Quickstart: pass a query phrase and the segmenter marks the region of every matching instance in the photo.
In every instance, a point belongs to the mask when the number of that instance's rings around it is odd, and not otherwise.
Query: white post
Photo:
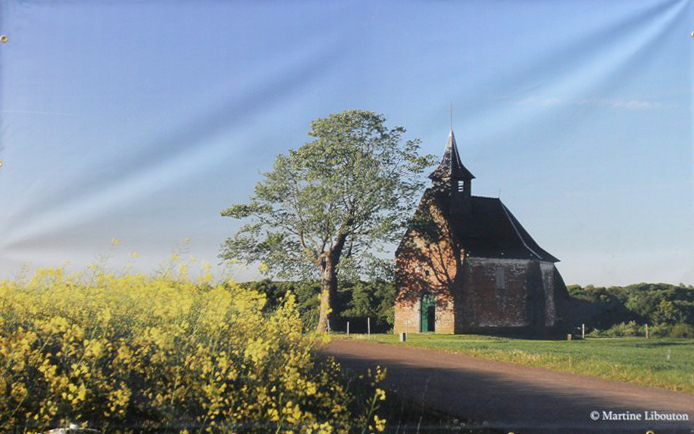
[[[645,331],[646,339],[649,339],[649,327],[647,323],[645,326]]]
[[[585,339],[585,324],[582,324],[582,339]]]
[[[370,317],[367,317],[367,334],[370,335]]]
[[[347,321],[347,327],[346,332],[348,337],[350,333],[349,322],[350,321]]]

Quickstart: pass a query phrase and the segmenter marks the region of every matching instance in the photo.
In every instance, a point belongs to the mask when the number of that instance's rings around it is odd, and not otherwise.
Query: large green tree
[[[320,300],[318,332],[327,331],[330,319],[335,315],[339,270],[348,263],[358,268],[376,247],[396,240],[411,213],[416,195],[423,187],[422,171],[433,163],[433,156],[418,156],[419,140],[402,140],[403,127],[386,128],[384,116],[367,111],[351,110],[312,121],[309,135],[314,139],[286,155],[278,155],[270,172],[264,173],[249,203],[235,205],[223,211],[222,216],[249,220],[235,235],[223,244],[220,258],[227,260],[237,260],[243,263],[264,262],[269,268],[269,273],[282,278],[311,277],[320,279]]]

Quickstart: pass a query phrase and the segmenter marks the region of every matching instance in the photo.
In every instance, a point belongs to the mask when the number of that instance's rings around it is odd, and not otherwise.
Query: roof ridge
[[[511,218],[509,214],[509,212],[503,203],[500,202],[502,208],[506,216],[514,230],[516,234],[523,244],[527,250],[537,257],[538,259],[542,260],[542,257],[531,248],[528,245],[525,240],[520,233],[518,229]]]

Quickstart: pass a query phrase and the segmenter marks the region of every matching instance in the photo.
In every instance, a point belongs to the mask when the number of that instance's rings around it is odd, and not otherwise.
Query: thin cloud
[[[573,99],[551,98],[545,98],[531,97],[516,101],[517,104],[542,106],[546,107],[557,106],[586,106],[599,107],[620,110],[657,110],[675,107],[674,105],[668,105],[656,102],[640,100],[618,99],[596,98]]]
[[[616,109],[635,110],[654,110],[672,107],[661,103],[648,101],[636,100],[612,99],[584,99],[576,101],[576,105],[583,105],[604,107]]]
[[[27,114],[49,115],[68,116],[75,116],[75,114],[73,113],[46,111],[21,110],[5,109],[0,109],[0,113],[4,113]]]

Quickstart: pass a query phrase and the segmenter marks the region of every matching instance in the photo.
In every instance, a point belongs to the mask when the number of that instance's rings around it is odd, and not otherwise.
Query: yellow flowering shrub
[[[294,298],[290,293],[276,311],[264,312],[265,296],[232,283],[213,286],[208,268],[198,282],[189,281],[185,267],[177,279],[127,275],[116,276],[96,269],[80,275],[68,275],[63,268],[37,270],[31,278],[0,282],[0,420],[0,427],[23,427],[28,432],[40,432],[74,423],[107,432],[200,432],[278,432],[315,433],[383,431],[385,421],[374,414],[386,393],[374,386],[382,377],[380,370],[374,378],[371,396],[368,400],[348,390],[336,362],[314,360],[311,351],[317,336],[304,334]]]

